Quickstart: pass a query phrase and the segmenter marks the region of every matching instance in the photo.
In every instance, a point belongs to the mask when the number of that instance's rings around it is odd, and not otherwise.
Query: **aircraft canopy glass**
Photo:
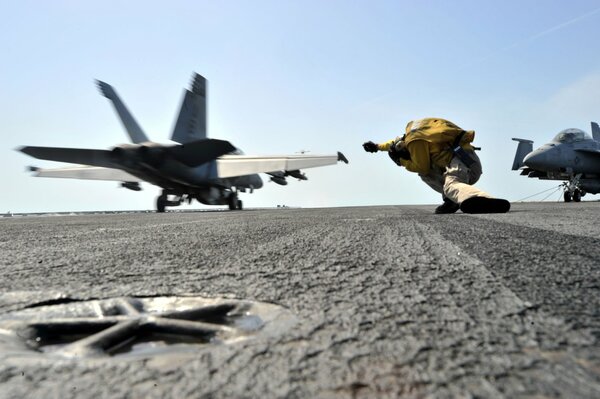
[[[570,129],[566,129],[560,132],[554,137],[553,141],[561,143],[569,143],[591,139],[585,132],[579,129],[572,128]]]

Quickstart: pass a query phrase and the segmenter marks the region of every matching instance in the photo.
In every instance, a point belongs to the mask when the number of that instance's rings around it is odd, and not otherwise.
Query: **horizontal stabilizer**
[[[600,126],[595,122],[591,122],[592,135],[594,140],[600,142]]]
[[[531,171],[532,173],[533,169],[526,167],[522,169],[520,175],[525,176],[527,176]]]
[[[171,140],[182,144],[206,138],[207,134],[206,120],[207,90],[206,79],[198,74],[194,74],[190,90],[185,91],[184,96],[176,122],[173,130]]]
[[[36,168],[32,167],[30,170],[34,173],[34,176],[39,177],[64,178],[87,180],[119,181],[122,182],[142,182],[143,180],[132,175],[122,170],[109,168],[84,166],[75,166],[77,167],[54,168],[50,169]]]
[[[333,155],[301,155],[279,156],[258,156],[236,155],[225,155],[217,160],[217,165],[218,177],[223,178],[241,176],[259,173],[269,173],[281,171],[290,171],[318,167],[337,164],[339,158],[338,154]]]
[[[517,170],[523,166],[523,160],[527,154],[533,151],[533,141],[531,140],[515,138],[511,139],[519,142],[518,146],[512,166],[512,170]]]
[[[215,159],[221,156],[235,151],[237,149],[229,142],[224,140],[210,139],[204,139],[168,148],[169,152],[174,158],[190,167],[198,166]]]
[[[86,165],[105,167],[118,167],[111,161],[111,151],[105,150],[71,148],[49,147],[44,147],[26,146],[18,149],[19,151],[38,159]]]
[[[96,82],[100,91],[101,91],[102,95],[109,99],[112,103],[121,121],[133,143],[140,143],[149,141],[146,135],[125,105],[121,100],[112,86],[104,82],[97,80]]]

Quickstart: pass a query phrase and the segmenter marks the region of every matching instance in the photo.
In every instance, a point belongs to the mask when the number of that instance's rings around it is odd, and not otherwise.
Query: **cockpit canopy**
[[[573,128],[569,128],[571,129],[566,129],[561,131],[554,137],[553,141],[561,143],[571,143],[590,139],[592,138],[583,131],[579,129]]]

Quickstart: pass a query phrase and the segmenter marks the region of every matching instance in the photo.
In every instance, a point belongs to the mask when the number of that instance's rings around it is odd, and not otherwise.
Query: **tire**
[[[571,202],[572,198],[571,193],[567,191],[565,192],[564,193],[564,202]]]
[[[573,194],[573,201],[576,202],[580,202],[581,200],[581,191],[578,189],[576,189]]]
[[[238,210],[242,210],[243,208],[243,204],[242,200],[239,200],[238,198],[237,203],[237,208]]]
[[[238,200],[236,195],[235,194],[231,194],[228,199],[228,202],[229,210],[236,210]]]
[[[166,197],[161,195],[161,196],[158,197],[156,203],[156,211],[159,213],[164,213],[166,209]]]

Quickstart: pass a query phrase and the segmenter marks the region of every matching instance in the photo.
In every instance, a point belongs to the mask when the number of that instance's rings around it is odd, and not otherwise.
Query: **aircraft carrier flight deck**
[[[466,215],[433,215],[434,206],[394,206],[318,209],[282,209],[221,212],[175,212],[0,218],[0,397],[95,397],[259,397],[267,391],[271,397],[381,398],[390,397],[600,397],[600,202],[560,203],[515,203],[508,214]]]

